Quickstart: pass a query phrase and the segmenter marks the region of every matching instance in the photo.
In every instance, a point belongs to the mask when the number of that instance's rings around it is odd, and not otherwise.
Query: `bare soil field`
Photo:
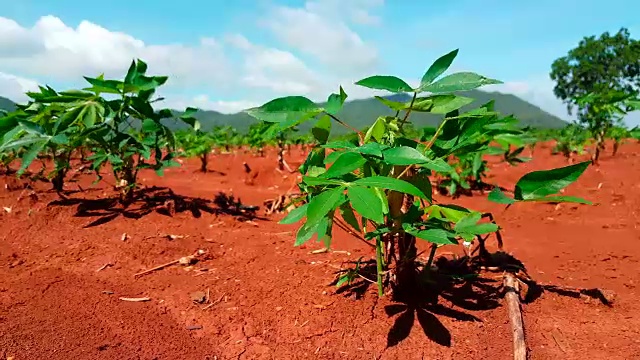
[[[323,246],[313,241],[302,247],[293,247],[297,226],[276,224],[283,214],[266,216],[263,202],[294,188],[297,174],[277,172],[275,151],[261,157],[239,153],[212,155],[209,173],[198,173],[198,160],[185,160],[182,167],[169,169],[163,178],[149,172],[142,175],[141,199],[126,209],[114,204],[110,177],[93,186],[94,175],[77,173],[67,184],[66,200],[49,190],[50,184],[35,182],[26,190],[20,181],[0,175],[0,359],[457,359],[512,359],[512,336],[504,300],[496,283],[471,283],[440,298],[437,305],[401,304],[377,296],[375,286],[362,286],[359,292],[338,291],[331,283],[337,270],[345,261],[373,257],[373,249],[339,231],[334,238],[334,252],[312,254]],[[595,202],[593,206],[570,204],[517,204],[505,210],[503,205],[487,202],[486,195],[463,196],[454,200],[440,195],[435,200],[466,205],[476,210],[492,212],[502,228],[506,251],[524,263],[530,276],[541,284],[606,290],[613,303],[610,307],[591,297],[548,287],[522,306],[530,359],[640,359],[640,203],[640,143],[622,145],[616,158],[604,155],[598,167],[589,167],[583,177],[565,191]],[[566,165],[565,158],[550,155],[549,143],[536,148],[533,161],[516,166],[492,162],[488,182],[512,189],[518,177],[529,171]],[[194,264],[174,264],[135,278],[136,273],[202,251]],[[253,218],[229,203],[231,196],[243,204],[261,206]],[[292,168],[300,164],[306,154],[295,148],[286,157]],[[245,184],[244,161],[254,169],[254,184]],[[462,252],[454,246],[441,251]]]

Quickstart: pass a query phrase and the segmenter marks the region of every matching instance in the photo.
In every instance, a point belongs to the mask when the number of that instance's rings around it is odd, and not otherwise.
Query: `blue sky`
[[[495,90],[514,93],[557,115],[565,115],[562,105],[553,97],[548,73],[553,60],[564,55],[585,36],[617,31],[625,26],[636,39],[640,34],[640,2],[627,0],[566,0],[525,2],[494,0],[477,1],[465,0],[430,1],[390,0],[323,0],[307,1],[291,0],[177,1],[155,0],[86,2],[77,0],[52,1],[18,0],[0,0],[1,17],[12,20],[28,31],[44,16],[52,15],[74,31],[83,20],[114,33],[119,32],[144,42],[145,50],[138,50],[161,63],[161,69],[183,82],[166,90],[183,104],[193,97],[215,108],[216,102],[259,103],[288,90],[297,90],[319,98],[323,96],[295,82],[306,82],[325,91],[374,73],[394,74],[411,81],[416,80],[435,58],[455,48],[461,48],[452,70],[470,70],[505,81],[505,85]],[[7,46],[0,36],[0,73],[63,87],[78,85],[80,78],[61,62],[59,69],[51,65],[51,60],[39,71],[32,70],[11,59],[1,47]],[[161,47],[170,45],[194,50],[194,55],[174,60]],[[104,55],[78,50],[59,43],[70,52],[89,54],[97,64]],[[295,17],[304,15],[327,24],[310,23],[308,29]],[[267,64],[274,50],[287,64]],[[210,39],[217,46],[203,48],[202,38]],[[120,47],[114,45],[103,51],[119,51]],[[322,29],[336,32],[322,36]],[[63,59],[59,51],[55,51],[55,59]],[[149,59],[150,69],[154,71],[154,63]],[[206,56],[209,62],[197,60]],[[195,73],[188,74],[190,66]]]

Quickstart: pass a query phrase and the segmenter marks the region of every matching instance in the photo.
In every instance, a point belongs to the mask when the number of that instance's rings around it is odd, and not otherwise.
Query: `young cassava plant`
[[[0,146],[0,152],[23,150],[19,152],[21,164],[17,174],[21,175],[38,156],[47,156],[53,160],[54,168],[48,175],[55,191],[59,193],[63,191],[65,177],[70,167],[70,162],[72,154],[87,141],[86,134],[88,127],[77,114],[78,110],[70,111],[79,95],[76,91],[57,92],[50,87],[41,87],[39,92],[27,92],[30,99],[27,105],[18,105],[18,109],[3,119],[6,131],[3,137],[3,142]]]
[[[187,157],[197,157],[200,161],[200,172],[206,173],[208,170],[209,156],[213,148],[214,140],[211,134],[196,130],[190,131],[188,130],[184,132],[176,133],[176,137],[182,153]]]
[[[319,145],[313,148],[300,168],[302,179],[298,185],[305,198],[280,223],[291,224],[306,219],[296,234],[295,245],[302,245],[315,236],[329,249],[334,228],[339,226],[375,249],[376,279],[379,295],[383,296],[388,286],[398,295],[414,292],[423,277],[435,271],[432,265],[436,250],[439,246],[462,244],[468,246],[482,235],[498,231],[498,224],[483,222],[483,213],[454,205],[433,202],[430,179],[434,172],[449,173],[455,170],[444,160],[451,156],[463,157],[482,148],[478,140],[498,115],[489,105],[463,113],[458,110],[474,101],[455,93],[501,82],[470,72],[461,72],[443,76],[458,53],[456,49],[436,60],[427,70],[416,88],[397,77],[385,75],[370,76],[355,83],[360,86],[397,93],[412,93],[411,102],[397,102],[381,97],[376,98],[394,111],[395,115],[378,117],[364,133],[354,129],[336,116],[348,96],[343,89],[329,96],[325,106],[320,106],[304,96],[292,96],[275,99],[259,107],[246,110],[249,115],[266,122],[278,123],[280,127],[294,127],[306,121],[315,121],[312,132]],[[577,198],[553,195],[579,177],[589,164],[581,163],[569,167],[530,173],[519,179],[513,199],[495,188],[490,195],[491,200],[509,204],[533,201],[562,201],[587,202]],[[443,116],[439,126],[427,141],[419,142],[407,136],[404,129],[412,112],[426,112]],[[334,123],[348,128],[357,134],[357,143],[346,141],[329,141],[329,134]],[[417,240],[430,243],[430,258],[425,264],[418,262]],[[357,271],[351,270],[342,275],[338,283],[348,283],[356,278]]]
[[[132,201],[139,170],[146,168],[154,169],[160,176],[166,167],[180,165],[174,161],[175,140],[173,132],[162,122],[175,117],[170,109],[155,110],[152,105],[160,99],[152,99],[158,87],[164,84],[168,78],[164,76],[146,76],[147,64],[141,60],[134,60],[128,70],[124,80],[110,80],[103,77],[84,78],[91,86],[82,90],[73,90],[57,92],[49,87],[40,87],[40,93],[28,93],[32,100],[28,105],[20,109],[12,120],[5,122],[15,124],[10,142],[2,144],[0,151],[20,146],[25,148],[21,169],[25,168],[43,150],[52,152],[54,158],[56,177],[64,178],[71,152],[86,145],[92,149],[92,155],[86,159],[92,160],[92,168],[97,171],[105,164],[109,164],[124,204]],[[196,128],[200,126],[192,115],[197,110],[190,108],[178,119]],[[4,134],[5,141],[8,136]]]

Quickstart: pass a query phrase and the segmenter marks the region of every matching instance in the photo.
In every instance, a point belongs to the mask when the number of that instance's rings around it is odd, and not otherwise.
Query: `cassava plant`
[[[214,140],[210,134],[197,130],[190,131],[182,132],[176,135],[182,153],[187,157],[197,157],[200,161],[200,172],[208,172],[209,155],[213,148]]]
[[[252,149],[261,157],[265,157],[264,148],[267,144],[268,140],[268,136],[266,136],[266,133],[273,124],[266,122],[258,122],[250,126],[246,139],[248,145]]]
[[[380,297],[389,285],[397,295],[415,292],[417,286],[436,269],[432,265],[436,250],[440,246],[458,244],[461,240],[466,247],[478,238],[478,246],[484,247],[484,239],[479,236],[498,231],[498,224],[484,222],[481,212],[454,205],[437,203],[433,200],[430,179],[434,171],[451,172],[451,166],[444,160],[451,156],[463,156],[478,149],[477,137],[498,114],[487,105],[462,114],[458,109],[474,101],[454,93],[501,82],[470,72],[461,72],[441,77],[459,52],[455,50],[436,60],[427,70],[417,87],[412,87],[398,77],[385,75],[370,76],[355,83],[360,86],[397,93],[413,93],[412,101],[396,102],[380,97],[380,101],[395,111],[394,116],[379,116],[363,134],[336,116],[348,96],[341,87],[339,92],[330,95],[325,105],[321,106],[302,96],[292,96],[275,99],[259,107],[246,110],[248,114],[262,121],[276,123],[283,128],[296,126],[306,121],[315,121],[312,132],[319,145],[313,148],[299,170],[303,175],[299,187],[304,199],[280,223],[291,224],[306,219],[296,234],[295,246],[302,245],[315,236],[329,249],[334,227],[342,228],[375,249],[376,280]],[[518,202],[543,201],[561,202],[566,201],[587,202],[581,199],[553,195],[576,179],[589,166],[587,162],[558,169],[528,173],[518,181],[513,199],[495,188],[488,198],[501,203],[510,204]],[[407,136],[404,130],[412,112],[426,112],[443,116],[443,120],[431,138],[422,143]],[[329,135],[334,122],[357,133],[357,143],[338,140],[329,142]],[[430,243],[429,260],[425,263],[418,262],[417,240]],[[339,283],[348,283],[362,275],[355,269],[342,274]]]
[[[494,187],[484,181],[488,172],[487,161],[483,158],[487,155],[495,155],[502,156],[505,161],[513,165],[530,160],[520,156],[523,150],[527,140],[525,132],[517,126],[518,120],[511,116],[501,117],[493,111],[494,103],[493,101],[481,106],[493,113],[487,114],[482,122],[478,122],[475,128],[467,131],[468,145],[465,152],[450,155],[452,170],[445,172],[436,172],[439,176],[438,187],[454,197],[463,192],[469,192],[473,190],[478,190],[482,191]],[[437,129],[425,129],[422,136],[421,140],[426,141],[435,135]]]
[[[68,111],[71,99],[76,99],[77,93],[73,91],[59,93],[49,87],[39,87],[40,92],[31,92],[27,93],[30,99],[27,105],[18,105],[18,109],[3,119],[6,131],[3,137],[3,142],[0,146],[0,151],[14,151],[22,149],[19,153],[21,165],[16,175],[22,175],[32,162],[40,156],[48,157],[53,160],[53,169],[48,175],[55,191],[59,193],[63,191],[65,177],[71,167],[70,162],[72,154],[87,141],[84,133],[87,129],[87,125],[78,119],[78,117]],[[63,99],[62,102],[50,101],[53,99]]]
[[[629,130],[623,126],[614,126],[609,129],[606,135],[606,138],[611,139],[613,142],[612,156],[616,156],[620,146],[627,138],[631,137]]]
[[[139,170],[147,168],[154,169],[160,176],[166,167],[180,165],[174,161],[175,139],[173,133],[162,121],[175,117],[170,109],[154,110],[153,103],[162,99],[152,99],[158,87],[164,84],[168,78],[164,76],[146,76],[147,64],[141,60],[133,60],[123,81],[106,79],[102,75],[96,78],[84,77],[91,86],[82,90],[73,90],[58,92],[49,87],[40,87],[40,93],[28,93],[32,101],[14,114],[12,142],[3,144],[2,148],[25,147],[21,169],[25,168],[44,148],[53,151],[55,170],[62,177],[67,168],[71,152],[85,145],[91,148],[92,155],[87,158],[96,172],[104,165],[109,164],[123,203],[132,202]],[[196,128],[200,127],[193,115],[197,109],[190,108],[178,119]]]
[[[605,142],[611,129],[616,126],[622,126],[622,121],[627,112],[627,102],[633,95],[623,91],[616,91],[610,90],[606,92],[595,93],[590,93],[577,99],[577,104],[585,109],[581,114],[580,120],[586,127],[594,140],[594,152],[592,158],[592,163],[597,164],[601,153],[605,150]]]
[[[576,123],[572,123],[559,130],[555,136],[556,140],[556,144],[552,150],[552,154],[562,154],[567,160],[571,161],[573,154],[581,155],[585,153],[585,148],[591,143],[589,133],[583,126]]]

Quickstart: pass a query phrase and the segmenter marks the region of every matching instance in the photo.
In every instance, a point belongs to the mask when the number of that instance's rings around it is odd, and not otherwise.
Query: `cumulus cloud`
[[[172,97],[162,102],[162,107],[174,109],[184,109],[188,107],[194,107],[206,110],[214,110],[221,113],[229,114],[236,113],[249,108],[261,105],[261,103],[247,100],[228,101],[211,99],[209,95],[201,94],[193,97],[177,96]]]
[[[348,16],[344,16],[339,3],[334,0],[308,1],[304,7],[296,8],[281,6],[274,7],[263,23],[270,30],[282,41],[289,46],[316,59],[336,72],[370,71],[377,65],[378,59],[377,49],[373,45],[366,42],[354,31],[350,28],[349,23],[372,23],[380,20],[368,12],[367,7],[379,5],[380,1],[360,0],[350,2],[340,1],[346,6]]]
[[[521,80],[506,81],[502,84],[483,87],[482,90],[490,91],[494,91],[502,93],[515,95],[525,100],[551,114],[566,120],[571,120],[575,118],[568,115],[565,104],[553,94],[553,89],[554,85],[547,75],[540,75]]]
[[[43,16],[32,25],[19,24],[15,20],[0,17],[0,69],[4,74],[0,95],[22,102],[26,78],[45,80],[52,85],[61,84],[82,86],[82,76],[96,76],[103,73],[108,77],[122,77],[133,58],[141,58],[150,64],[150,72],[170,76],[170,80],[161,92],[169,99],[176,93],[179,98],[173,104],[191,101],[196,105],[225,112],[240,110],[242,106],[262,103],[273,97],[294,94],[307,96],[317,101],[324,101],[329,92],[337,90],[337,84],[351,84],[376,63],[376,48],[362,40],[350,26],[379,24],[379,18],[371,11],[382,4],[382,0],[355,0],[342,7],[340,2],[335,0],[307,1],[302,7],[271,6],[263,23],[283,44],[283,48],[256,44],[241,34],[229,34],[220,38],[202,37],[197,45],[171,44],[151,44],[123,32],[113,31],[84,19],[75,27],[52,15]],[[181,94],[197,92],[204,93],[214,83],[216,92],[241,94],[242,98],[231,101],[213,100],[205,95],[189,97]],[[352,95],[371,94],[365,90],[358,90]],[[296,52],[309,56],[305,61]],[[25,77],[18,77],[8,74],[20,74]]]
[[[24,94],[27,92],[34,91],[38,91],[38,83],[33,80],[20,77],[13,75],[0,72],[0,95],[8,98],[16,102],[24,102],[29,98]]]
[[[125,72],[133,58],[141,58],[153,65],[153,70],[159,73],[171,73],[172,81],[175,85],[191,86],[215,81],[224,82],[229,71],[224,70],[230,66],[221,47],[211,39],[202,39],[197,47],[189,47],[179,44],[157,45],[148,45],[143,41],[125,33],[112,31],[88,21],[83,21],[75,28],[70,27],[57,17],[49,15],[41,17],[32,28],[22,27],[10,19],[0,18],[0,70],[28,74],[35,77],[46,77],[56,81],[77,81],[81,76],[104,73],[108,76],[120,76]]]

